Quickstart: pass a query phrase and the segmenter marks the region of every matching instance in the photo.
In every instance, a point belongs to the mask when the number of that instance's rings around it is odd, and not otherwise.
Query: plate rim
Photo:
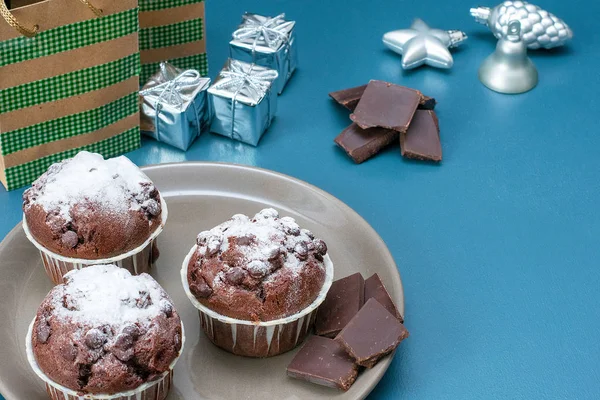
[[[302,186],[336,204],[345,211],[351,214],[360,221],[368,229],[370,234],[382,245],[385,250],[383,255],[394,268],[393,274],[399,280],[400,296],[402,303],[399,311],[403,316],[405,313],[405,300],[403,283],[399,269],[387,245],[375,229],[356,211],[344,202],[333,195],[318,187],[312,184],[292,176],[265,168],[234,163],[205,161],[185,161],[181,162],[171,162],[141,166],[140,169],[145,173],[152,170],[178,168],[183,167],[213,167],[243,170],[272,176],[276,178],[285,180],[297,185]],[[362,389],[357,395],[359,399],[363,399],[370,393],[381,380],[387,371],[393,359],[393,356],[385,359],[379,363],[384,365],[381,374],[369,384]],[[19,230],[24,231],[20,221],[0,242],[0,252],[7,246],[10,239],[19,234]],[[2,376],[0,376],[0,394],[4,396],[6,400],[11,400],[15,399]],[[6,397],[9,393],[12,397]]]

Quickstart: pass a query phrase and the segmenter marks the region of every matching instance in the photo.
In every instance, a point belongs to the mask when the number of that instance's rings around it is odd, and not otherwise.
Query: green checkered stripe
[[[0,67],[33,59],[63,52],[122,37],[137,32],[139,28],[138,19],[138,9],[134,8],[123,12],[59,27],[41,32],[32,38],[20,36],[0,43]]]
[[[168,61],[178,68],[185,69],[194,69],[199,71],[202,76],[208,76],[208,59],[206,53],[199,54],[170,60]],[[156,63],[142,64],[140,78],[140,84],[147,82],[152,75],[158,72],[160,63]]]
[[[94,109],[29,126],[8,132],[3,132],[0,136],[0,147],[3,156],[46,143],[96,131],[138,112],[138,93],[134,92],[110,103]]]
[[[81,94],[109,86],[125,80],[133,76],[139,75],[140,67],[140,57],[138,52],[124,58],[100,65],[41,80],[36,81],[6,89],[0,91],[0,114],[16,110]]]
[[[6,168],[6,176],[8,183],[8,190],[12,190],[29,184],[39,177],[52,164],[61,160],[72,157],[80,151],[85,150],[92,152],[99,153],[106,157],[110,157],[122,154],[140,147],[140,129],[137,127],[126,131],[116,136],[88,145],[77,148],[67,150],[63,152],[47,156],[27,163],[12,167]]]
[[[204,0],[140,0],[139,5],[140,11],[155,11],[170,8],[178,7],[198,3],[200,3]]]
[[[140,42],[140,49],[144,50],[168,47],[195,41],[203,40],[203,20],[199,18],[168,25],[150,27],[141,29],[139,38]]]

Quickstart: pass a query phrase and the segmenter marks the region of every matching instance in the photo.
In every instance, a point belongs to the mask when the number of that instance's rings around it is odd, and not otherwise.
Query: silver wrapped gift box
[[[208,130],[212,115],[207,94],[211,79],[202,77],[197,70],[182,70],[167,62],[161,62],[159,71],[153,75],[140,91],[141,103],[141,132],[152,137],[158,141],[163,142],[185,151],[201,133]]]
[[[256,14],[247,13],[243,15],[242,23],[233,34],[230,43],[230,58],[257,64],[277,71],[279,75],[275,86],[277,93],[281,94],[284,88],[297,66],[297,50],[295,34],[295,21],[285,21],[285,14],[281,14],[275,17],[267,17]]]
[[[209,97],[214,116],[211,127],[211,131],[251,145],[256,146],[262,135],[270,125],[275,115],[277,108],[277,93],[271,88],[278,75],[277,71],[253,64],[246,63],[238,60],[228,59],[212,86],[208,90]]]

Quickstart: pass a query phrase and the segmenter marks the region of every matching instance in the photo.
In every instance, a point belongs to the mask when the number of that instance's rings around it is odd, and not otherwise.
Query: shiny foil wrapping
[[[275,84],[275,90],[280,95],[297,66],[297,49],[295,35],[295,21],[285,21],[285,14],[281,14],[275,17],[267,17],[256,14],[247,13],[242,16],[242,23],[233,34],[230,43],[230,58],[260,65],[277,71],[280,75]]]
[[[208,90],[209,99],[214,115],[211,127],[211,131],[251,145],[256,146],[263,134],[269,127],[275,115],[277,108],[277,94],[272,87],[278,76],[277,71],[253,64],[246,63],[238,60],[228,59],[212,86]]]
[[[187,150],[196,138],[209,128],[212,114],[207,95],[207,90],[211,82],[209,78],[201,77],[199,72],[195,70],[182,70],[164,61],[160,66],[160,70],[146,83],[140,92],[141,110],[141,132],[161,142],[166,143],[182,150]]]

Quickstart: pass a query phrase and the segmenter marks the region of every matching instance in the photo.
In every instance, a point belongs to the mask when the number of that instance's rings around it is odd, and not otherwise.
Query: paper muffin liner
[[[185,341],[185,335],[183,323],[181,325],[182,330],[181,335],[181,348],[178,355],[169,366],[168,370],[155,380],[147,382],[132,390],[111,394],[84,394],[61,385],[55,382],[42,371],[36,361],[32,345],[32,336],[33,328],[36,317],[35,316],[29,327],[26,339],[26,353],[29,364],[38,377],[44,381],[47,393],[51,400],[165,400],[173,383],[173,371],[176,363],[183,352]]]
[[[190,290],[187,278],[188,266],[190,259],[199,246],[195,245],[188,254],[183,263],[181,271],[181,277],[184,290],[187,296],[199,313],[201,327],[207,337],[217,346],[233,354],[251,357],[271,357],[291,350],[301,343],[308,334],[313,326],[318,308],[325,299],[333,280],[333,264],[328,253],[323,257],[326,270],[325,281],[317,298],[306,308],[297,313],[287,317],[271,321],[257,322],[237,319],[225,316],[216,312],[199,302]]]
[[[153,248],[156,246],[157,238],[162,231],[167,221],[168,213],[166,202],[161,195],[161,223],[145,242],[131,251],[110,258],[93,260],[67,257],[60,255],[49,250],[35,240],[28,227],[24,214],[22,224],[27,239],[39,250],[46,273],[55,285],[63,283],[63,276],[68,272],[72,270],[81,269],[93,265],[113,264],[126,269],[132,274],[137,275],[149,271],[157,259],[153,256]]]

